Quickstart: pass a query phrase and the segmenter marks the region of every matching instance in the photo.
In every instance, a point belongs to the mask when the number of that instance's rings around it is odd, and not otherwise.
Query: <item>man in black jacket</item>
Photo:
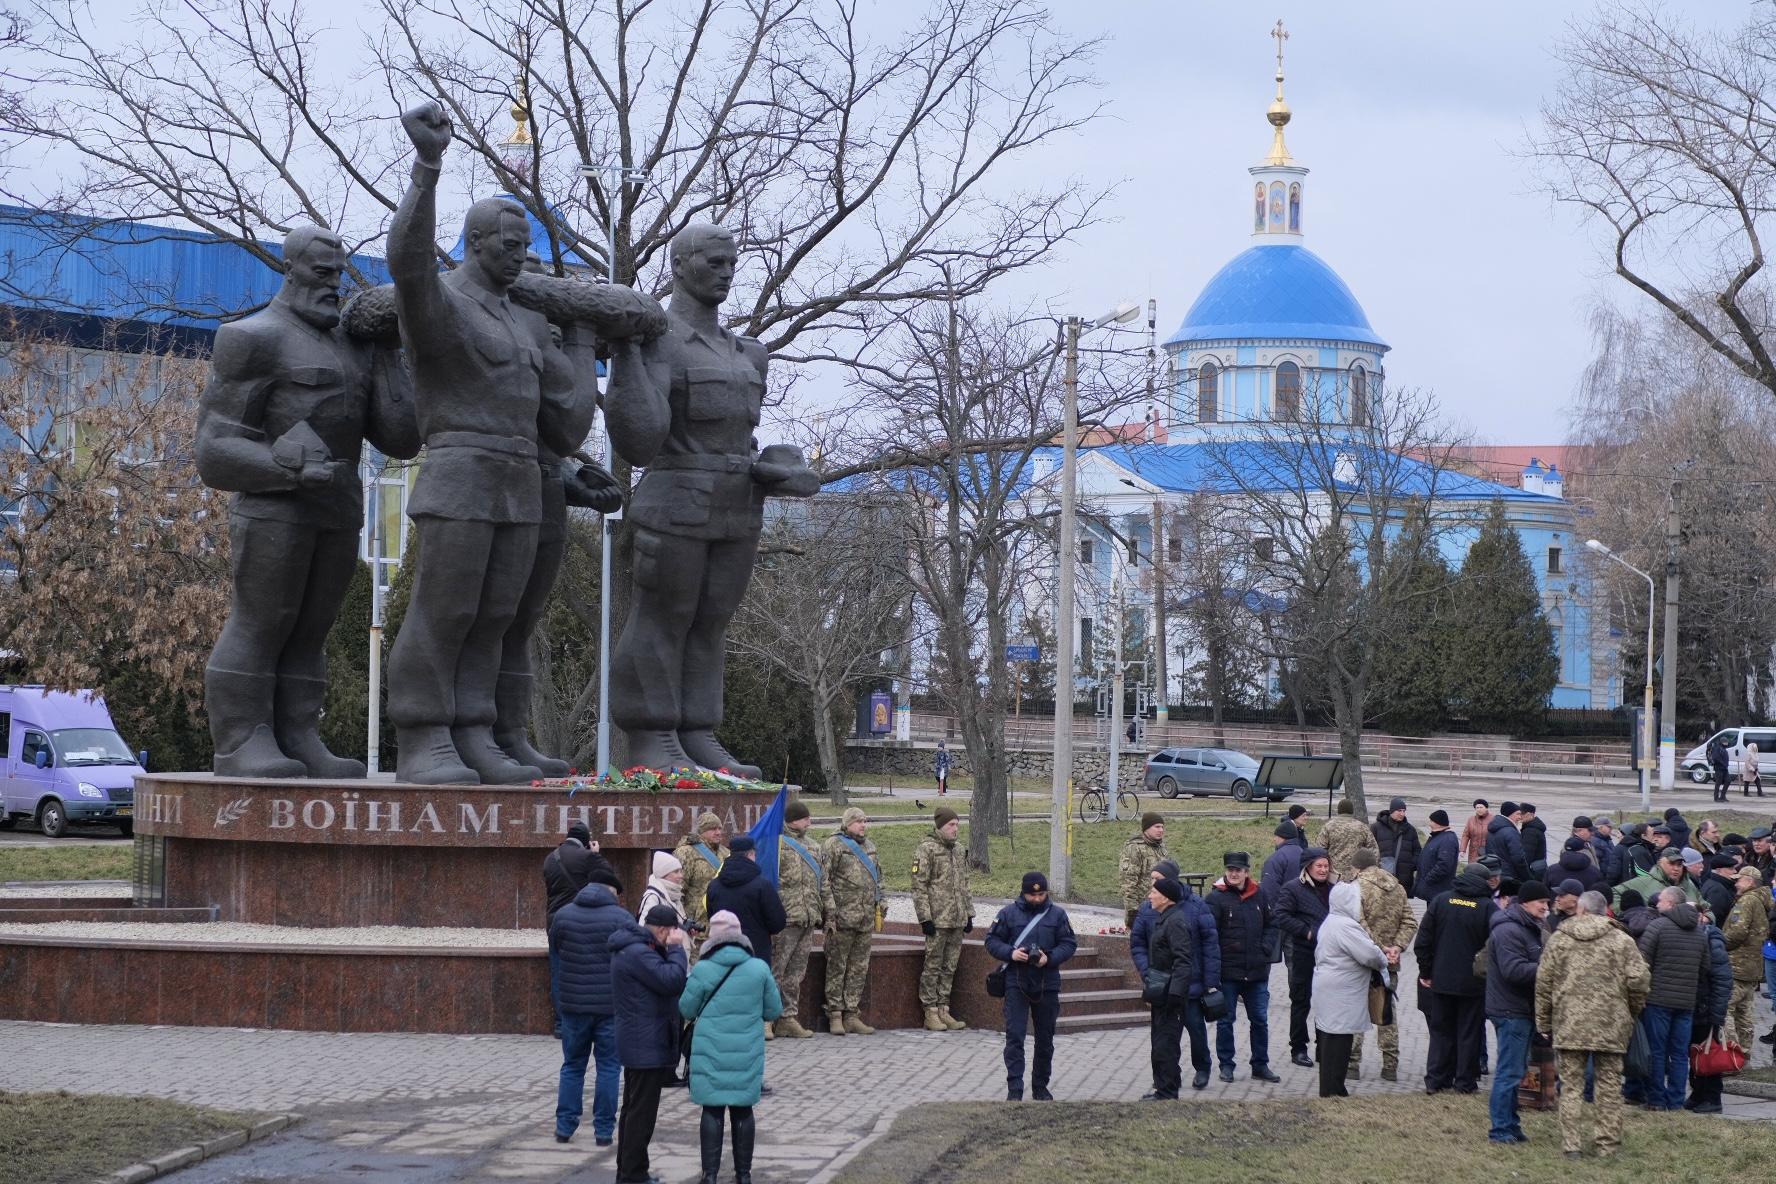
[[[787,916],[776,886],[764,877],[756,862],[756,844],[748,835],[737,835],[730,842],[728,859],[706,893],[708,917],[724,909],[735,914],[755,956],[770,964],[772,957],[772,936],[782,931],[787,923]]]
[[[1007,1069],[1008,1101],[1022,1101],[1024,1084],[1024,1038],[1033,1019],[1035,1046],[1031,1073],[1032,1099],[1039,1101],[1054,1100],[1048,1088],[1052,1069],[1055,1027],[1059,1012],[1060,968],[1077,950],[1077,941],[1064,908],[1050,902],[1046,875],[1032,870],[1023,876],[1020,897],[1000,910],[986,936],[985,947],[990,956],[1007,964],[1004,1010],[1005,1035],[1004,1060]]]
[[[1144,990],[1150,1005],[1150,1053],[1153,1087],[1141,1100],[1177,1100],[1181,1087],[1181,1042],[1192,974],[1192,937],[1188,920],[1179,904],[1184,890],[1176,879],[1163,878],[1155,882],[1147,901],[1154,911],[1153,931],[1144,978]]]
[[[1543,925],[1549,909],[1550,890],[1540,881],[1523,885],[1515,904],[1491,915],[1484,994],[1486,1015],[1494,1025],[1498,1052],[1491,1089],[1489,1139],[1502,1143],[1526,1142],[1518,1111],[1518,1088],[1527,1070],[1535,1013],[1535,979],[1544,939]]]
[[[1646,1089],[1646,1104],[1649,1109],[1680,1109],[1687,1088],[1688,1054],[1693,1016],[1698,1000],[1708,996],[1712,982],[1707,933],[1699,924],[1697,912],[1678,887],[1667,887],[1658,893],[1655,904],[1658,914],[1637,942],[1651,974],[1646,1006],[1640,1019],[1648,1038],[1651,1073]]]
[[[1709,907],[1711,918],[1717,926],[1723,927],[1737,899],[1737,889],[1735,875],[1738,864],[1732,855],[1717,854],[1707,857],[1707,870],[1698,879],[1698,888]]]
[[[1429,813],[1429,833],[1419,857],[1417,881],[1414,895],[1428,902],[1452,887],[1458,869],[1459,853],[1459,837],[1451,828],[1448,813],[1440,808]]]
[[[1519,803],[1519,819],[1520,839],[1531,876],[1540,876],[1545,872],[1548,861],[1548,850],[1546,834],[1546,824],[1536,816],[1536,807],[1532,802]]]
[[[620,1070],[609,942],[611,935],[630,924],[629,914],[618,902],[618,890],[604,881],[615,880],[600,871],[570,904],[557,911],[549,925],[548,938],[562,1038],[563,1061],[559,1077],[555,1132],[556,1142],[567,1143],[580,1124],[584,1103],[584,1084],[588,1060],[596,1054],[593,1124],[597,1146],[610,1146],[614,1139],[618,1111]]]
[[[1505,802],[1487,826],[1486,853],[1497,857],[1504,876],[1522,883],[1530,878],[1528,863],[1517,824],[1520,817],[1520,806],[1514,802]]]
[[[1671,844],[1681,849],[1691,845],[1691,827],[1677,807],[1668,807],[1664,812],[1664,824],[1670,835]]]
[[[1484,1039],[1484,981],[1473,974],[1474,956],[1485,945],[1493,913],[1492,886],[1485,867],[1470,865],[1457,878],[1455,886],[1428,906],[1414,944],[1419,969],[1420,1007],[1426,1011],[1430,1035],[1425,1082],[1427,1093],[1434,1094],[1453,1087],[1459,1093],[1474,1093],[1477,1087]]]
[[[1290,1043],[1292,1064],[1303,1067],[1313,1067],[1314,1061],[1307,1053],[1307,1024],[1311,1003],[1315,950],[1319,927],[1328,914],[1332,884],[1330,859],[1324,848],[1310,848],[1305,852],[1303,870],[1297,878],[1283,884],[1274,901],[1274,917],[1292,948],[1288,974],[1290,998]]]
[[[615,1179],[620,1184],[645,1184],[650,1180],[648,1147],[654,1132],[662,1088],[671,1077],[679,1056],[679,1038],[683,1023],[677,1006],[688,976],[688,935],[679,925],[679,915],[668,905],[659,905],[650,910],[643,925],[627,924],[610,935],[612,993],[616,1007],[618,1052],[623,1066],[623,1099],[619,1116]]]
[[[1222,1081],[1234,1081],[1235,1071],[1234,1025],[1237,1007],[1243,1005],[1250,1025],[1250,1066],[1253,1079],[1274,1083],[1281,1079],[1268,1066],[1268,1022],[1270,969],[1281,932],[1274,926],[1272,898],[1250,877],[1250,855],[1245,851],[1224,854],[1224,875],[1206,898],[1215,923],[1221,956],[1221,985],[1227,997],[1227,1013],[1217,1022],[1216,1049]]]
[[[568,828],[563,842],[544,859],[543,872],[547,896],[546,923],[551,922],[558,911],[574,899],[590,880],[594,871],[601,871],[614,876],[613,867],[599,852],[585,823],[576,822]]]
[[[1407,820],[1407,807],[1404,798],[1396,797],[1391,800],[1388,810],[1381,813],[1370,828],[1376,841],[1382,867],[1392,873],[1400,883],[1408,897],[1412,897],[1420,853],[1420,839],[1416,826]]]

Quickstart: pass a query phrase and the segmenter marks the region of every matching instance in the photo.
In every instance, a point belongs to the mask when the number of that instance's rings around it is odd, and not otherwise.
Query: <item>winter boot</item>
[[[248,674],[214,668],[206,669],[206,701],[215,752],[212,770],[220,776],[263,778],[300,778],[309,775],[306,766],[281,751],[272,726],[276,685],[275,676]]]
[[[722,1153],[724,1108],[719,1107],[702,1109],[699,1128],[700,1158],[702,1173],[700,1180],[702,1184],[717,1184]]]
[[[756,1135],[756,1116],[749,1111],[745,1117],[731,1119],[736,1184],[751,1184],[751,1171]]]
[[[528,731],[534,687],[534,676],[502,671],[498,676],[495,695],[497,716],[494,728],[494,743],[518,764],[539,768],[545,777],[557,778],[567,776],[571,770],[568,762],[542,754],[530,742]]]
[[[280,750],[304,764],[309,777],[325,779],[360,779],[366,777],[366,765],[360,761],[335,755],[325,747],[318,734],[318,726],[325,699],[326,685],[325,680],[284,676],[278,678],[274,716],[274,731]]]
[[[1384,1057],[1380,1074],[1381,1081],[1394,1082],[1398,1080],[1398,1061],[1397,1057]]]
[[[678,740],[683,750],[696,764],[713,771],[725,770],[733,776],[756,780],[762,774],[759,767],[743,763],[726,750],[715,737],[712,730],[706,729],[683,729],[678,732]]]
[[[828,1012],[829,1033],[836,1036],[843,1036],[848,1034],[845,1022],[844,1013],[839,1011]]]
[[[662,771],[675,769],[692,770],[697,763],[684,751],[675,732],[667,730],[653,731],[626,731],[624,736],[627,753],[623,767],[642,767]]]
[[[1773,1026],[1769,1033],[1757,1038],[1758,1042],[1774,1045],[1776,1045],[1776,1026]]]
[[[936,1007],[926,1006],[924,1010],[924,1029],[928,1031],[941,1032],[946,1032],[950,1030]]]
[[[519,784],[539,780],[542,776],[541,770],[534,766],[519,764],[495,743],[491,726],[452,727],[449,731],[462,763],[475,773],[479,782],[486,785]]]
[[[404,783],[442,785],[479,783],[480,779],[474,770],[465,765],[451,739],[450,729],[445,727],[416,726],[397,728],[397,781]]]
[[[800,1039],[813,1037],[814,1033],[800,1025],[796,1017],[783,1017],[776,1022],[776,1032],[779,1037]]]
[[[863,1022],[859,1013],[851,1012],[845,1014],[843,1021],[844,1030],[849,1034],[864,1035],[873,1035],[877,1031]]]
[[[966,1023],[956,1018],[952,1013],[948,1005],[939,1008],[940,1017],[950,1030],[963,1030],[969,1027]]]
[[[775,1036],[773,1025],[771,1021],[765,1021],[763,1025],[764,1031],[764,1039],[768,1041],[773,1040]]]

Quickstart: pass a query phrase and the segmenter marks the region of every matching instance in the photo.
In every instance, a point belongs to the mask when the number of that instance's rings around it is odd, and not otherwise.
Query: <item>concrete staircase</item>
[[[1060,971],[1062,980],[1061,1009],[1057,1024],[1057,1032],[1076,1032],[1148,1026],[1150,1011],[1142,1001],[1140,983],[1126,952],[1126,940],[1102,946],[1082,943],[1073,957]]]

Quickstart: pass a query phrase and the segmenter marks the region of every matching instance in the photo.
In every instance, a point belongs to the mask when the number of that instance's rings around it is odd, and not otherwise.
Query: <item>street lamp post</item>
[[[610,770],[612,731],[609,708],[609,678],[612,614],[612,525],[616,515],[603,515],[600,521],[600,607],[598,673],[598,715],[596,731],[596,777]],[[617,259],[617,230],[622,191],[627,185],[643,183],[648,177],[648,170],[624,165],[614,161],[599,165],[582,165],[580,173],[589,186],[601,185],[606,201],[607,257],[607,280],[614,285],[618,282]],[[607,472],[614,472],[615,456],[608,425],[608,409],[603,438],[602,462]],[[607,408],[610,373],[607,362],[606,375]]]
[[[1656,584],[1651,574],[1629,563],[1597,539],[1589,539],[1585,544],[1587,548],[1604,556],[1645,579],[1649,587],[1645,668],[1644,706],[1641,732],[1639,781],[1642,811],[1650,810],[1650,762],[1652,755],[1654,692],[1653,672],[1654,652],[1654,619]]]
[[[1055,899],[1068,899],[1070,886],[1070,854],[1067,831],[1073,759],[1072,740],[1075,647],[1074,640],[1074,598],[1076,525],[1078,344],[1082,332],[1089,328],[1079,316],[1068,316],[1064,328],[1063,435],[1062,480],[1057,571],[1057,680],[1053,748],[1052,809],[1049,872],[1050,888]],[[1140,306],[1127,302],[1089,324],[1090,330],[1130,321],[1140,314]]]

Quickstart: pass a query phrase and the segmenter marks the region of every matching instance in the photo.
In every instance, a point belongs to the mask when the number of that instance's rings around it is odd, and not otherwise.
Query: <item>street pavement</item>
[[[546,1038],[317,1033],[194,1028],[79,1026],[0,1022],[7,1089],[153,1095],[230,1108],[299,1113],[305,1120],[284,1134],[179,1172],[178,1184],[340,1184],[372,1179],[418,1184],[465,1181],[603,1182],[614,1170],[614,1152],[592,1146],[588,1092],[586,1124],[568,1146],[552,1141],[558,1046]],[[1000,1035],[991,1032],[929,1033],[919,1030],[855,1037],[775,1041],[767,1046],[767,1081],[774,1092],[760,1104],[755,1179],[762,1184],[823,1184],[885,1131],[900,1109],[923,1102],[998,1100],[1005,1096]],[[1053,1090],[1063,1100],[1132,1101],[1149,1088],[1145,1028],[1059,1036]],[[1237,1080],[1186,1093],[1185,1102],[1309,1097],[1317,1093],[1317,1072],[1287,1062],[1288,997],[1280,963],[1272,985],[1270,1057],[1283,1082],[1271,1087],[1248,1077],[1246,1023],[1239,1023]],[[695,1109],[682,1089],[666,1092],[654,1146],[654,1172],[673,1184],[699,1178]],[[1358,1093],[1421,1089],[1427,1037],[1421,1015],[1408,1004],[1401,1008],[1402,1080],[1394,1085],[1378,1081],[1378,1053],[1370,1040]],[[1728,1097],[1732,1116],[1776,1121],[1776,1103]],[[1473,1138],[1485,1138],[1485,1088],[1472,1098]],[[1629,1110],[1628,1147],[1635,1148],[1634,1113]],[[1759,1025],[1770,1023],[1768,1004],[1759,1001]],[[1406,981],[1417,971],[1407,952]],[[1759,1044],[1756,1063],[1769,1057]]]

